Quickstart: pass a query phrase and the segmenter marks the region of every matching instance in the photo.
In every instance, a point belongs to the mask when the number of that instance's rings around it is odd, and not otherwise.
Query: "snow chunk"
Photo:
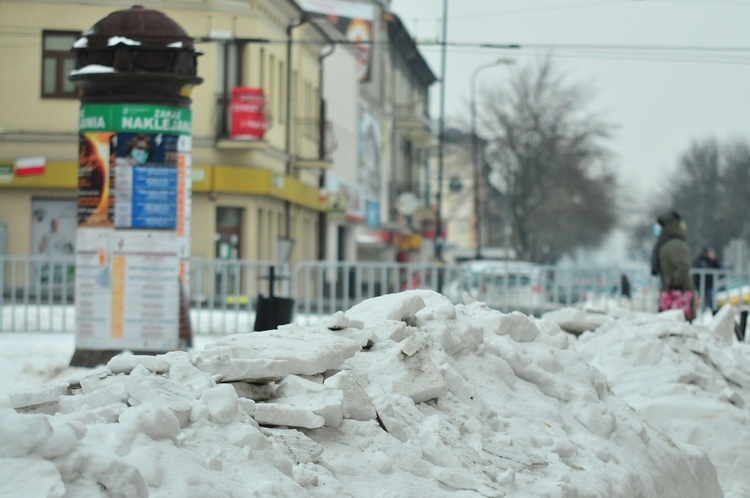
[[[577,335],[587,331],[595,330],[610,318],[606,315],[601,313],[592,312],[581,309],[571,308],[563,308],[558,310],[547,312],[542,315],[541,319],[556,323],[559,327],[567,332]]]
[[[344,370],[325,380],[324,384],[328,387],[341,390],[343,393],[343,401],[344,417],[361,421],[372,420],[376,418],[376,414],[375,409],[369,397],[361,380],[352,372]]]
[[[317,429],[323,427],[325,423],[325,419],[321,416],[317,415],[310,410],[294,406],[275,403],[257,403],[255,409],[255,421],[262,425],[270,425],[296,427],[311,429]]]
[[[416,319],[416,313],[425,307],[425,300],[415,291],[410,291],[397,294],[385,295],[366,300],[352,307],[347,313],[348,317],[363,321],[365,325],[369,322],[387,320],[395,320],[402,321],[408,324],[413,324]]]
[[[4,477],[0,482],[0,496],[9,497],[15,496],[20,497],[32,497],[63,498],[66,494],[66,489],[62,477],[54,464],[45,460],[0,458],[0,466],[3,470]]]
[[[344,312],[338,311],[332,316],[325,320],[325,326],[330,330],[340,330],[349,328],[364,329],[364,323],[358,320],[354,320],[346,316]]]
[[[289,374],[302,375],[315,375],[330,369],[338,369],[344,360],[354,355],[362,347],[358,343],[324,329],[305,328],[295,325],[274,330],[229,336],[213,344],[207,346],[200,354],[200,360],[212,363],[214,357],[224,358],[224,362],[232,363],[228,360],[267,361],[271,367],[274,361],[286,362],[288,370],[282,376]],[[250,380],[246,377],[233,376],[223,380]],[[222,374],[225,367],[222,366],[210,372]],[[205,371],[205,363],[197,363],[198,368]]]
[[[135,355],[129,352],[127,352],[115,356],[107,363],[106,368],[115,374],[120,373],[129,373],[138,366],[141,365],[150,372],[159,374],[168,372],[170,368],[170,364],[165,355]]]
[[[42,387],[15,391],[8,394],[11,407],[17,409],[31,407],[48,403],[56,402],[60,396],[69,394],[69,388],[68,384],[59,384]]]

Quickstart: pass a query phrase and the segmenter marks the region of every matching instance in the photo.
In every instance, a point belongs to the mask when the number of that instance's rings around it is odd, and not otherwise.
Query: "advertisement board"
[[[378,227],[380,223],[381,170],[380,166],[381,156],[381,128],[380,123],[370,111],[361,106],[360,111],[359,141],[358,154],[359,164],[358,173],[360,184],[364,185],[365,201],[365,223],[372,227]]]
[[[263,88],[233,87],[232,91],[230,105],[230,138],[235,139],[263,140],[265,131],[265,100]]]
[[[347,0],[300,0],[299,5],[312,16],[324,17],[353,43],[359,55],[358,66],[358,75],[360,83],[370,81],[371,53],[371,44],[373,40],[372,27],[375,14],[374,5]]]

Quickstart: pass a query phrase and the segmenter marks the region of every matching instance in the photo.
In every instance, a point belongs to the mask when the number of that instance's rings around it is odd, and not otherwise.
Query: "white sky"
[[[98,370],[66,367],[74,350],[73,334],[0,333],[0,496],[7,498],[83,496],[181,497],[294,496],[371,498],[442,496],[657,496],[661,498],[747,498],[750,494],[750,429],[747,424],[750,401],[750,348],[735,339],[731,307],[694,325],[685,323],[678,309],[657,315],[627,311],[611,303],[592,312],[569,308],[539,321],[519,313],[501,314],[480,303],[455,306],[433,291],[411,291],[367,300],[314,326],[288,325],[277,331],[198,338],[196,351],[152,356],[120,355]],[[592,332],[576,338],[560,330],[556,323]]]
[[[619,54],[613,50],[567,53],[556,49],[558,65],[575,81],[593,85],[599,91],[591,109],[603,112],[609,122],[619,126],[610,145],[616,156],[616,165],[624,186],[637,194],[652,190],[656,184],[667,181],[680,154],[688,148],[691,140],[713,137],[723,140],[740,135],[747,138],[750,112],[750,44],[747,39],[750,22],[750,0],[448,0],[448,41],[466,43],[563,44],[692,47],[745,47],[745,51],[716,53],[697,56],[693,50],[687,62],[681,53],[669,53],[658,62],[653,52]],[[490,50],[448,47],[446,76],[446,116],[468,116],[470,75],[476,67],[502,57],[513,56],[518,67],[529,64],[548,50]],[[433,40],[441,34],[443,0],[392,0],[392,8],[402,19],[415,38]],[[478,78],[478,96],[484,86],[507,81],[512,65],[482,70]],[[440,76],[440,46],[421,48],[436,76]],[[431,93],[433,118],[439,116],[439,86],[436,82]]]

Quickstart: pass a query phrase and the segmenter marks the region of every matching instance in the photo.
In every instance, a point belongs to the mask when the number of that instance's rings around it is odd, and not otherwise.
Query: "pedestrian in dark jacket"
[[[708,306],[713,312],[714,308],[714,299],[713,295],[714,285],[714,272],[702,272],[694,275],[694,284],[697,291],[704,291],[702,306],[702,310]],[[713,250],[709,247],[704,247],[693,262],[693,267],[708,270],[713,270],[722,268]],[[701,280],[703,280],[703,286],[701,286]]]
[[[652,256],[652,273],[659,276],[661,281],[661,289],[659,310],[679,307],[685,311],[686,318],[691,321],[695,315],[693,300],[695,289],[693,281],[690,275],[691,259],[690,253],[687,243],[687,226],[676,211],[671,211],[658,217],[655,232],[658,236]]]

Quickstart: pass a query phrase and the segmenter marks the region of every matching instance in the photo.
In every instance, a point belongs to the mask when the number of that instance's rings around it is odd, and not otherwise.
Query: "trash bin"
[[[260,294],[257,301],[256,316],[254,327],[254,331],[259,331],[272,330],[277,328],[281,325],[289,324],[292,319],[294,304],[294,300],[290,298],[271,296],[266,297]]]
[[[271,267],[269,275],[269,293],[268,297],[259,294],[256,306],[256,317],[253,331],[274,330],[280,326],[291,323],[294,309],[294,300],[290,298],[280,297],[274,296],[275,274],[274,267]]]

